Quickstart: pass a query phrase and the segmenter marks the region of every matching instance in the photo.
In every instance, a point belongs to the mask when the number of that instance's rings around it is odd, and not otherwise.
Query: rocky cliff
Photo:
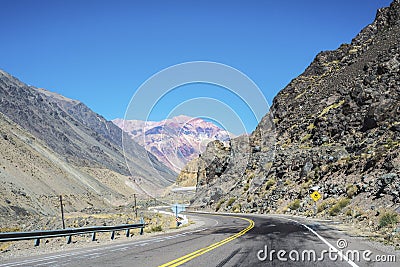
[[[395,0],[389,7],[378,10],[375,21],[362,30],[349,44],[343,44],[336,50],[319,53],[303,74],[293,80],[274,98],[272,108],[248,140],[249,148],[244,150],[225,147],[219,151],[210,154],[207,159],[220,159],[197,170],[198,183],[196,196],[192,201],[193,205],[219,210],[239,212],[281,212],[309,215],[313,213],[313,202],[309,195],[311,190],[319,189],[323,197],[318,203],[318,216],[344,215],[351,220],[356,219],[374,222],[373,217],[385,209],[397,210],[400,200],[400,147],[400,0]],[[229,166],[224,172],[219,173],[220,166]],[[200,158],[205,162],[207,152]],[[247,157],[246,166],[242,160]],[[237,165],[245,166],[241,170]]]

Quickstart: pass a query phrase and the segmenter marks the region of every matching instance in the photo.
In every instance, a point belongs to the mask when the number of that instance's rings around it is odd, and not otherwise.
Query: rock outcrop
[[[343,44],[336,50],[319,53],[303,74],[293,80],[275,97],[270,111],[249,138],[249,149],[235,151],[221,161],[207,165],[205,173],[199,171],[196,197],[192,201],[193,205],[219,210],[242,212],[285,212],[308,215],[313,213],[313,202],[309,196],[311,190],[318,189],[324,197],[319,202],[318,213],[334,215],[343,212],[362,214],[385,208],[396,209],[400,202],[400,159],[399,155],[400,133],[400,0],[395,0],[389,7],[378,10],[375,21],[364,29],[348,44]],[[243,157],[247,156],[248,160],[243,172],[237,166],[243,165]],[[232,167],[219,174],[217,170],[227,164]],[[341,198],[346,205],[341,205],[338,211],[335,205]],[[347,205],[352,208],[343,209]],[[239,140],[232,140],[233,144]]]

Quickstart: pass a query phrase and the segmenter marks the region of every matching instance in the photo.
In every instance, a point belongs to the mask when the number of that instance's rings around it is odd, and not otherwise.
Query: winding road
[[[219,214],[191,213],[192,219],[203,221],[198,228],[189,230],[182,228],[182,232],[165,234],[140,240],[130,239],[126,241],[102,246],[69,251],[12,260],[7,262],[0,263],[0,267],[11,266],[139,266],[219,266],[308,266],[312,265],[323,266],[399,266],[400,257],[377,249],[368,242],[358,238],[349,236],[333,227],[330,223],[276,215]],[[383,263],[376,260],[387,261]]]

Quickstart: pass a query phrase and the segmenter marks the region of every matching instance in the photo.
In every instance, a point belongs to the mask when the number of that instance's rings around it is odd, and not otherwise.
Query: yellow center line
[[[251,220],[246,218],[231,216],[228,217],[245,220],[250,223],[248,227],[233,235],[225,239],[198,250],[176,259],[164,264],[163,264],[158,267],[173,267],[181,265],[212,250],[225,244],[243,235],[254,227],[254,221]],[[225,216],[223,215],[217,215],[220,216]]]

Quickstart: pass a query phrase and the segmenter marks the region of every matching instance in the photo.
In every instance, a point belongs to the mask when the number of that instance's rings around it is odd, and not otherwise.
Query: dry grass
[[[342,198],[334,205],[333,205],[329,211],[329,213],[331,216],[335,216],[338,215],[339,212],[350,203],[350,199],[346,198]]]
[[[20,229],[16,227],[3,227],[5,228],[0,228],[0,232],[16,232],[20,231]],[[5,243],[0,243],[0,251],[4,251],[8,249],[12,243],[10,242],[3,242]]]
[[[292,210],[296,210],[300,208],[300,201],[301,200],[297,199],[295,200],[288,205],[288,209],[289,208]]]
[[[332,109],[335,109],[339,107],[345,103],[345,100],[343,100],[339,102],[331,105],[322,110],[320,114],[319,113],[318,117],[322,117],[323,116],[327,113]]]

